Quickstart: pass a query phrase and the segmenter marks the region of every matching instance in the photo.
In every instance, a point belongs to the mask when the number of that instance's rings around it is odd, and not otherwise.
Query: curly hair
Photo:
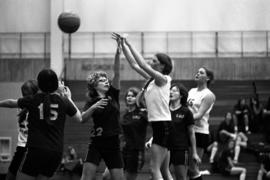
[[[95,72],[89,75],[87,79],[87,87],[88,91],[87,95],[89,98],[93,98],[97,96],[98,96],[97,92],[95,88],[97,86],[99,78],[102,77],[108,78],[107,73],[102,71],[97,71],[99,72]]]

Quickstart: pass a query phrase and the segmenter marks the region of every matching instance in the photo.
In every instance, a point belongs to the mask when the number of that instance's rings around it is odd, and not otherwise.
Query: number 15
[[[56,111],[58,108],[58,104],[50,104],[50,120],[54,121],[55,120],[58,118],[58,112]],[[39,108],[40,115],[40,119],[42,119],[43,121],[44,117],[43,103],[41,103],[38,108]]]

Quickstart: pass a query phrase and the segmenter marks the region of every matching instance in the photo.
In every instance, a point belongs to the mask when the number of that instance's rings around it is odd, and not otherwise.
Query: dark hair
[[[89,75],[87,79],[87,87],[88,91],[87,95],[89,98],[93,98],[98,96],[98,94],[95,88],[97,86],[99,78],[102,77],[108,78],[107,75],[107,73],[102,71],[98,71],[100,72],[95,72]]]
[[[38,85],[41,91],[45,93],[45,96],[43,101],[44,105],[44,116],[45,122],[50,125],[52,123],[50,119],[50,107],[51,103],[50,98],[50,93],[51,93],[55,92],[58,88],[58,78],[56,74],[53,70],[49,69],[44,69],[40,71],[37,78],[38,82]]]
[[[22,86],[21,87],[21,92],[23,96],[31,95],[35,95],[38,91],[38,87],[37,82],[36,80],[29,80],[25,82],[24,82]],[[23,109],[22,109],[18,115],[19,118],[18,119],[19,123],[21,123],[25,120],[27,113],[28,112],[26,108],[25,108]]]
[[[202,67],[204,70],[205,68],[206,74],[209,79],[207,82],[207,86],[211,86],[210,85],[214,80],[214,73],[205,67]]]
[[[270,110],[270,97],[269,97],[266,105],[266,109],[269,110]]]
[[[167,55],[163,53],[158,53],[154,56],[156,56],[160,63],[164,65],[164,70],[163,68],[162,74],[167,75],[171,73],[173,66],[172,67],[172,62],[171,58]]]
[[[180,102],[182,106],[187,106],[188,91],[186,87],[182,84],[181,83],[177,84],[179,83],[176,83],[172,84],[170,89],[174,88],[172,87],[177,87],[179,90],[181,97],[182,95]]]
[[[37,79],[38,83],[38,88],[39,86],[40,90],[46,93],[51,93],[57,90],[58,88],[58,78],[56,74],[53,70],[49,69],[43,69],[43,70],[39,72]]]
[[[39,88],[38,87],[37,81],[35,80],[29,80],[25,82],[24,82],[22,86],[21,87],[21,92],[23,96],[32,95],[36,94],[37,93]]]
[[[126,92],[124,98],[125,96],[125,103],[127,103],[127,102],[126,98],[129,92],[132,92],[136,98],[137,94],[141,91],[136,87],[130,87]],[[137,105],[136,102],[135,104]]]

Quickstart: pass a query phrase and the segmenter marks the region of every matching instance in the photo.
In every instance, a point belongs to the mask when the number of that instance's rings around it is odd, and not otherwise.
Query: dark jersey
[[[44,118],[44,109],[43,111],[44,104],[44,100],[46,95],[44,93],[40,93],[33,96],[29,96],[22,98],[18,99],[18,105],[21,109],[25,108],[29,111],[28,118],[28,126],[29,130],[28,131],[27,147],[33,147],[40,148],[53,151],[62,152],[63,148],[63,143],[64,125],[66,117],[66,114],[70,116],[74,116],[77,111],[73,104],[66,98],[60,96],[56,94],[50,94],[50,111],[49,124]]]
[[[230,138],[229,136],[222,134],[219,133],[223,130],[229,131],[227,132],[232,133],[234,133],[234,125],[232,123],[228,124],[224,121],[226,120],[222,121],[220,125],[219,124],[218,133],[218,141],[223,143],[228,142],[228,141]]]
[[[148,121],[147,120],[147,115],[146,110],[143,110],[139,108],[136,108],[134,111],[130,112],[127,111],[123,116],[123,120],[121,123],[122,128],[124,136],[125,142],[125,148],[133,150],[134,149],[139,150],[143,150],[144,148],[145,141],[147,128]]]
[[[189,141],[190,143],[188,128],[189,126],[194,124],[194,120],[192,112],[186,107],[183,106],[178,109],[173,111],[171,111],[172,121],[172,128],[170,136],[170,146],[172,150],[187,150],[189,146]]]
[[[105,137],[114,136],[120,134],[120,126],[119,122],[120,116],[119,93],[119,90],[115,89],[114,87],[110,86],[110,88],[107,93],[105,98],[109,99],[107,106],[102,109],[98,109],[93,112],[92,116],[94,124],[94,128],[91,131],[91,138],[96,137]],[[102,98],[97,97],[99,98],[95,98],[90,101],[86,102],[85,106],[84,107],[84,111],[85,111]]]

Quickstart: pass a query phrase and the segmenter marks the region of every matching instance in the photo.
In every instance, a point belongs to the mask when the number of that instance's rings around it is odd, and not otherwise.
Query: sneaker
[[[201,173],[199,174],[204,175],[210,175],[211,174],[209,170],[204,170],[199,172]]]

